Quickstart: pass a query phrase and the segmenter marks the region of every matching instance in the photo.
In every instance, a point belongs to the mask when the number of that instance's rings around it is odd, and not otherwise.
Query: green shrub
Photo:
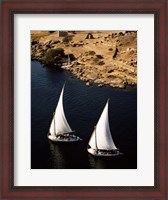
[[[69,43],[72,39],[72,36],[65,36],[62,41],[65,43]]]
[[[57,49],[53,49],[56,54],[61,54],[59,55],[64,56],[64,49],[62,48],[55,48]]]
[[[45,59],[46,63],[53,63],[57,61],[57,59],[64,56],[64,49],[62,48],[58,48],[56,49],[52,49],[48,50],[45,54]]]

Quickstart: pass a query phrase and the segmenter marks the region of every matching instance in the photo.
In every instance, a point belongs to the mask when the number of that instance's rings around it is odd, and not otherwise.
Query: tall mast
[[[97,144],[96,131],[96,125],[95,128],[95,142],[96,152],[98,149]]]
[[[68,53],[68,65],[70,65],[70,58]]]
[[[53,116],[54,124],[54,133],[56,137],[56,130],[55,132],[56,128],[55,117],[55,112],[53,112]]]

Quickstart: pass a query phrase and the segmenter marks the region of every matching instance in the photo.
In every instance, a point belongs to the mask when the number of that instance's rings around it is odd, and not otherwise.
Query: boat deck
[[[83,140],[79,137],[74,135],[70,135],[65,137],[60,136],[56,136],[48,135],[48,139],[54,142],[72,142],[81,141]]]

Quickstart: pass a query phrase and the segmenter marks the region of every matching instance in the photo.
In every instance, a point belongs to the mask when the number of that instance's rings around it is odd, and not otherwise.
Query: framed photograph
[[[1,101],[1,134],[1,199],[33,199],[37,198],[42,199],[151,199],[167,200],[168,196],[167,179],[168,175],[167,156],[168,137],[167,132],[167,68],[167,1],[116,1],[31,1],[25,0],[21,1],[3,0],[1,4],[2,17],[1,48],[1,84]]]

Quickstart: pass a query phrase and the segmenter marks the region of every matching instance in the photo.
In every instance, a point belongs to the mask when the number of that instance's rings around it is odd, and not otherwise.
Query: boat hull
[[[72,64],[68,64],[70,65],[61,66],[62,69],[68,69],[72,66],[74,65]]]
[[[47,135],[48,139],[54,142],[74,142],[81,141],[83,140],[79,137],[74,135],[70,135],[69,137],[63,138],[50,135]]]
[[[118,151],[111,153],[110,151],[105,153],[106,152],[98,151],[100,150],[96,151],[95,149],[89,148],[86,150],[92,155],[100,157],[104,157],[117,156],[122,154]]]

